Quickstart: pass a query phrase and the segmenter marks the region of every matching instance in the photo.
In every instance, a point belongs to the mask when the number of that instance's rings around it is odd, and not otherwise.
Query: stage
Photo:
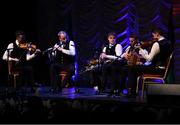
[[[1,112],[0,116],[1,123],[172,123],[176,123],[180,120],[177,117],[176,112],[180,111],[180,106],[167,105],[153,104],[149,104],[147,98],[141,98],[139,95],[135,98],[129,98],[125,96],[118,96],[112,95],[108,92],[97,95],[96,91],[92,88],[78,88],[80,93],[75,93],[75,88],[64,88],[61,92],[57,93],[53,93],[48,90],[51,88],[40,86],[42,87],[37,87],[35,92],[31,91],[31,88],[22,88],[15,90],[12,88],[1,88],[0,111]]]

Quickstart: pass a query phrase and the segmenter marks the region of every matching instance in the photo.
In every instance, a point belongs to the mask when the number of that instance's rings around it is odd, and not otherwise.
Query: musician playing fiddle
[[[136,91],[137,79],[138,76],[144,74],[142,73],[157,74],[161,74],[163,73],[165,69],[160,67],[164,67],[168,57],[169,57],[170,53],[170,43],[163,35],[161,30],[157,28],[153,28],[151,33],[153,38],[154,39],[158,39],[152,44],[151,49],[149,53],[143,49],[141,48],[140,47],[139,54],[147,61],[151,62],[151,64],[149,65],[141,65],[129,66],[128,73],[128,95],[133,96],[131,97],[136,96],[135,89]]]
[[[28,86],[28,85],[32,86],[34,84],[33,71],[32,67],[28,64],[28,61],[34,58],[40,51],[39,49],[34,48],[34,44],[32,48],[31,45],[27,43],[25,43],[25,36],[24,32],[19,30],[18,32],[17,30],[15,34],[16,38],[15,42],[10,43],[4,53],[2,59],[8,61],[9,64],[12,64],[8,66],[12,68],[11,69],[15,71],[15,70],[19,71],[20,75],[20,85],[24,85]]]

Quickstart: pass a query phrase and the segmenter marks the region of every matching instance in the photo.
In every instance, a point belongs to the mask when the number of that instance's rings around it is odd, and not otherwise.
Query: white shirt
[[[155,42],[152,47],[150,52],[148,55],[148,52],[143,49],[140,49],[139,54],[141,54],[143,57],[144,58],[148,61],[152,61],[153,58],[160,52],[160,48],[158,43],[156,42]],[[162,35],[158,41],[164,40],[165,39]]]
[[[123,50],[121,45],[119,44],[117,44],[115,48],[115,51],[116,55],[107,55],[107,58],[111,60],[114,60],[117,59],[120,55],[121,57],[122,51]],[[106,47],[103,48],[103,53],[107,52],[106,51]],[[108,46],[113,46],[111,44]]]
[[[19,61],[19,59],[15,58],[13,58],[9,56],[9,60],[8,57],[8,52],[9,50],[9,55],[11,55],[12,50],[13,52],[14,44],[12,43],[10,43],[7,48],[3,55],[2,59],[8,61],[6,60],[13,61]],[[35,57],[35,53],[32,54],[28,53],[26,55],[26,60],[28,61]],[[17,39],[15,42],[18,47],[19,45],[19,43]]]

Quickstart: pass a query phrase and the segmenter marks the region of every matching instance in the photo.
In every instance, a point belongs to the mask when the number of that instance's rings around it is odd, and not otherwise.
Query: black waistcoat
[[[58,53],[56,53],[55,62],[56,62],[62,65],[66,65],[73,64],[75,61],[75,56],[71,56],[63,53],[57,50],[56,52]],[[63,48],[67,50],[69,50],[69,46],[70,42],[69,40],[68,42],[64,43],[64,47]]]

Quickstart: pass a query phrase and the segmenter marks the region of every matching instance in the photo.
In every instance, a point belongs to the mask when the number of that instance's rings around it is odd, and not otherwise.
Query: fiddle
[[[155,44],[155,42],[159,40],[157,39],[150,39],[152,40],[145,41],[141,41],[140,44],[140,48],[145,49],[152,46],[154,42]]]
[[[20,46],[19,47],[23,49],[29,50],[31,52],[35,52],[37,47],[36,46],[36,45],[29,43],[22,43],[18,45]]]

